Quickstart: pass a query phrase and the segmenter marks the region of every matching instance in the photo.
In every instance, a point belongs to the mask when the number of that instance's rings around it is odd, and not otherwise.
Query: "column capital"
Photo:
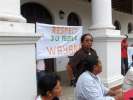
[[[104,29],[115,29],[115,26],[111,24],[109,25],[110,24],[106,25],[104,23],[102,24],[97,25],[99,24],[96,25],[92,25],[88,28],[91,30],[95,30]]]
[[[26,22],[26,19],[20,15],[16,15],[6,14],[1,14],[0,12],[0,21],[4,21],[15,22]]]
[[[21,17],[20,8],[20,0],[3,0],[0,4],[0,21],[4,21],[15,22],[26,22],[26,20],[22,15]]]

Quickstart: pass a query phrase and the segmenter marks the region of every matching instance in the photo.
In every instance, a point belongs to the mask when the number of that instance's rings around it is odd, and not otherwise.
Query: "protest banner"
[[[74,53],[80,48],[80,38],[82,34],[82,26],[69,26],[57,25],[53,25],[37,23],[36,26],[36,32],[38,33],[42,33],[43,35],[36,44],[37,52],[37,59],[54,58],[66,56],[72,55]]]

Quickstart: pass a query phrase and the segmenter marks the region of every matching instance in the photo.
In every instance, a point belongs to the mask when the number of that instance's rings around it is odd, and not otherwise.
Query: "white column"
[[[1,100],[10,100],[8,99],[15,100],[35,100],[36,94],[37,94],[36,83],[36,68],[35,49],[35,43],[38,39],[39,38],[37,35],[29,34],[26,37],[26,34],[22,34],[18,33],[18,34],[8,32],[10,33],[0,33],[0,55],[1,55],[0,58],[0,96]]]
[[[20,13],[20,0],[2,0],[0,3],[0,21],[7,21],[22,22],[26,22],[25,18],[22,17]]]
[[[105,28],[114,29],[114,26],[112,24],[112,13],[111,0],[92,0],[92,26],[90,27],[91,29],[100,28]]]
[[[35,98],[37,94],[36,66],[36,51],[35,44],[38,40],[40,37],[40,35],[35,33],[35,24],[31,24],[25,23],[26,20],[21,16],[20,11],[20,0],[1,0],[0,5],[0,100],[35,100]]]
[[[122,36],[121,38],[120,31],[118,30],[102,29],[98,30],[91,30],[90,32],[94,37],[94,47],[97,52],[100,59],[102,63],[102,71],[101,76],[100,74],[102,81],[103,79],[103,82],[106,86],[111,88],[122,84],[123,80],[123,76],[121,74],[121,42]]]
[[[36,50],[35,45],[36,41],[40,38],[40,35],[35,33],[35,25],[33,24],[24,23],[16,22],[0,21],[0,97],[1,99],[0,100],[10,100],[8,99],[15,100],[35,100],[36,94],[37,96],[36,71]]]
[[[96,50],[100,59],[102,62],[102,68],[103,70],[101,74],[101,77],[105,85],[109,87],[114,87],[122,84],[123,75],[122,77],[121,72],[121,41],[122,37],[119,30],[114,30],[114,26],[112,24],[112,13],[111,4],[111,0],[92,0],[92,24],[90,28],[90,32],[94,37],[94,47]]]

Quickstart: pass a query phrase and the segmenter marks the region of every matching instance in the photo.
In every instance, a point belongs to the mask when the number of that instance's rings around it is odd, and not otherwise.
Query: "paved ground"
[[[74,100],[74,88],[69,86],[63,86],[63,93],[61,97],[61,100]]]
[[[67,75],[66,71],[61,71],[63,72],[58,72],[58,74],[61,78],[61,80],[63,87],[63,93],[60,100],[74,100],[74,87],[69,86],[69,81],[67,79]]]

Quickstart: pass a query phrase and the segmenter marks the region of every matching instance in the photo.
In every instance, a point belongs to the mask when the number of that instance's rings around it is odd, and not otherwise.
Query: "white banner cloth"
[[[37,23],[36,26],[36,32],[38,33],[42,33],[43,35],[36,44],[37,52],[37,59],[54,58],[65,56],[68,56],[74,53],[81,47],[80,44],[80,40],[82,33],[82,26],[67,26],[57,25],[53,25]]]

